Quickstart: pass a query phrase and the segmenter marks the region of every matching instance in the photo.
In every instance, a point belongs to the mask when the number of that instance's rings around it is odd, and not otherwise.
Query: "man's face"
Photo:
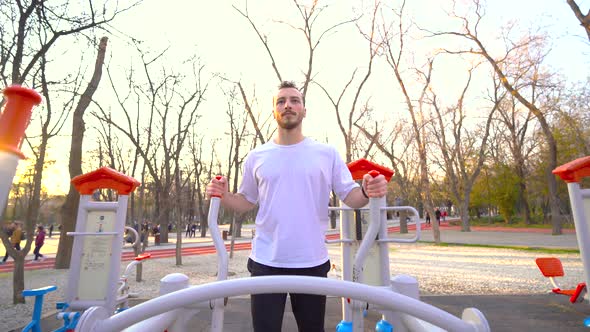
[[[304,106],[302,94],[296,88],[284,88],[279,90],[274,99],[274,109],[273,113],[279,127],[290,130],[300,126],[304,117],[306,116],[306,110]]]

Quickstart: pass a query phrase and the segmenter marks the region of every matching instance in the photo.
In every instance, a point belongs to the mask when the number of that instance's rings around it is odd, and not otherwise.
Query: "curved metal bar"
[[[94,332],[109,332],[120,331],[139,322],[162,313],[211,299],[253,294],[285,292],[302,293],[320,295],[330,295],[355,299],[376,304],[384,308],[409,314],[449,331],[464,332],[484,331],[483,327],[462,320],[455,316],[428,304],[394,292],[385,291],[381,288],[352,282],[325,278],[298,276],[265,276],[260,277],[235,279],[215,282],[191,287],[161,296],[136,306],[106,319],[94,320],[92,326],[78,326],[76,330]]]
[[[390,211],[409,211],[413,213],[414,217],[417,217],[416,222],[416,226],[415,237],[406,239],[404,238],[386,238],[378,240],[377,242],[382,243],[388,242],[405,243],[415,243],[420,239],[421,235],[421,224],[419,218],[419,214],[417,210],[413,207],[409,206],[397,206],[393,207],[385,207],[381,210]]]
[[[128,245],[127,245],[126,241],[125,243],[123,247],[124,248],[133,248],[137,247],[140,243],[140,237],[138,233],[134,228],[127,226],[124,228],[132,233],[133,233],[135,241],[132,244]]]
[[[218,262],[217,277],[218,281],[226,280],[228,272],[228,256],[226,247],[218,227],[218,215],[221,202],[219,197],[211,197],[208,218],[208,223],[210,234],[213,240],[217,253]],[[222,331],[224,316],[224,298],[216,298],[212,297],[213,312],[212,315],[212,326],[211,331]]]

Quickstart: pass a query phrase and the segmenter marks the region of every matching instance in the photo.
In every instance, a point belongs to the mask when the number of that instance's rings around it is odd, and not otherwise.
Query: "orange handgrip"
[[[0,150],[13,153],[24,159],[25,157],[19,149],[21,143],[26,129],[29,124],[32,113],[32,108],[40,103],[42,100],[41,96],[33,90],[18,85],[14,85],[4,89],[4,95],[7,99],[4,110],[0,116]]]
[[[134,260],[138,261],[142,261],[142,260],[151,258],[151,253],[143,253],[145,254],[141,254],[134,258]]]
[[[211,195],[211,197],[221,198],[223,196],[221,195]],[[222,177],[223,176],[217,175],[215,178],[218,180],[220,180]]]

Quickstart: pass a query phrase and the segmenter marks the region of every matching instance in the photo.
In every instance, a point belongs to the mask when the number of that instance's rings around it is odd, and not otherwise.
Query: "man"
[[[12,233],[10,236],[10,241],[13,248],[17,251],[21,249],[20,244],[20,243],[22,239],[22,230],[20,224],[15,223],[13,222],[10,227],[11,227]],[[6,253],[3,259],[0,263],[1,264],[5,264],[9,256],[8,250],[6,250]]]
[[[365,206],[368,202],[368,197],[383,197],[386,192],[386,179],[381,175],[375,178],[366,174],[361,187],[356,184],[346,166],[334,148],[305,137],[302,132],[302,122],[307,113],[302,95],[293,82],[282,82],[273,101],[273,114],[278,126],[276,138],[250,152],[244,163],[243,179],[238,194],[229,193],[227,179],[212,179],[207,188],[207,196],[221,195],[221,205],[240,213],[248,211],[259,205],[256,221],[256,232],[248,265],[248,269],[253,277],[265,275],[300,275],[326,277],[330,267],[327,249],[324,240],[329,219],[328,209],[330,193],[333,189],[348,207],[357,208]],[[286,294],[261,294],[251,296],[251,307],[254,330],[259,332],[280,331],[284,312]],[[324,331],[325,296],[301,294],[290,294],[292,308],[300,331]]]

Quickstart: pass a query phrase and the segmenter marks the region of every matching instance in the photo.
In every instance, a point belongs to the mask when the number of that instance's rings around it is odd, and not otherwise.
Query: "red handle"
[[[375,170],[372,170],[367,173],[372,176],[374,178],[378,176],[379,174],[380,176],[380,172]]]
[[[222,176],[218,175],[215,177],[217,180],[221,180]],[[220,198],[223,196],[219,195],[211,195],[211,197],[215,197]]]
[[[134,260],[139,261],[146,259],[152,258],[151,257],[151,253],[143,253],[145,254],[138,255],[138,256],[134,258]]]

